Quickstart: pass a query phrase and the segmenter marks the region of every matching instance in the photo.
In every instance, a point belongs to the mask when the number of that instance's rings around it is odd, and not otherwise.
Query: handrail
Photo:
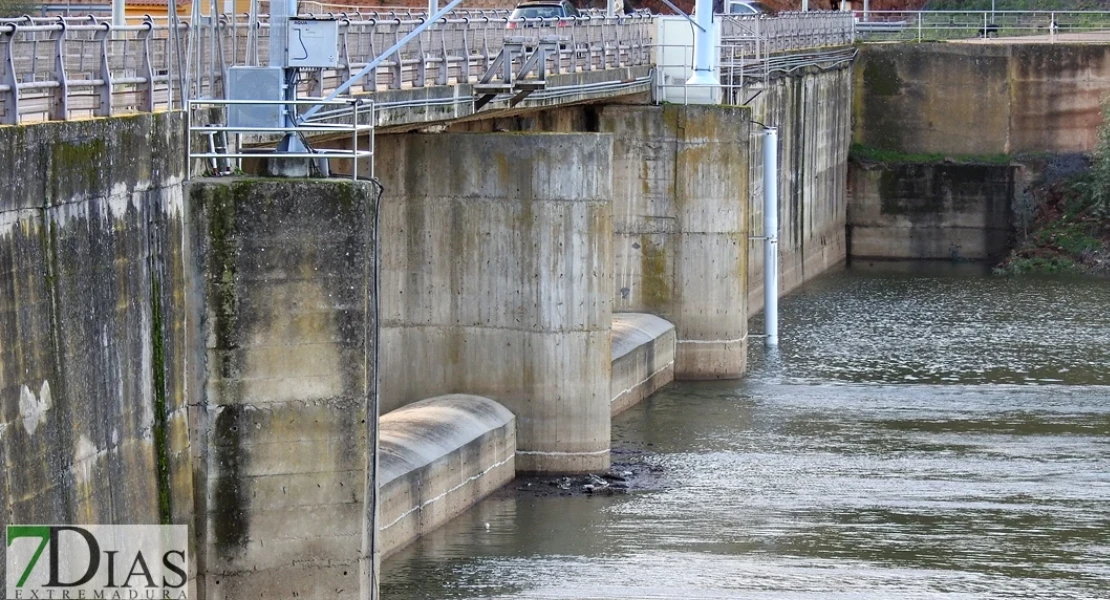
[[[186,173],[191,173],[193,159],[204,159],[208,161],[210,175],[228,175],[237,170],[230,165],[230,159],[257,158],[306,158],[310,159],[331,158],[347,159],[351,161],[351,178],[357,181],[360,174],[359,159],[367,159],[370,166],[370,177],[373,177],[374,136],[374,104],[360,99],[330,100],[318,98],[307,98],[293,101],[232,100],[210,99],[186,101],[187,136],[186,151],[190,166]],[[316,123],[291,126],[247,126],[232,124],[229,108],[245,105],[256,106],[307,106],[320,105],[346,107],[340,114],[349,116],[351,122]],[[347,149],[310,149],[303,152],[283,152],[278,155],[273,148],[261,146],[266,136],[283,136],[289,133],[300,134],[312,133],[349,134],[351,147]],[[197,107],[217,110],[223,124],[196,124],[193,118]],[[241,139],[234,144],[230,144],[226,137],[228,133],[251,135],[256,144],[244,149]],[[194,151],[194,134],[204,135],[210,142],[206,152]],[[367,137],[369,146],[363,150],[359,138]],[[370,123],[363,123],[362,115],[370,115]],[[206,109],[203,113],[211,117],[212,111]]]
[[[107,17],[72,17],[0,19],[0,124],[105,116],[184,107],[186,96],[222,98],[228,67],[267,64],[269,23],[263,14],[252,29],[246,15],[226,14],[190,25],[183,21],[173,28],[167,18],[152,18],[114,28]],[[367,95],[382,90],[477,83],[501,51],[508,36],[537,38],[555,33],[566,39],[548,59],[552,71],[572,73],[618,67],[655,66],[655,17],[643,13],[615,16],[589,13],[573,19],[510,20],[508,11],[455,10],[431,24],[423,11],[346,13],[337,16],[339,36],[336,68],[301,71],[298,96],[322,97],[345,93]],[[722,17],[723,42],[733,46],[756,43],[761,54],[850,43],[853,32],[850,13],[812,13],[753,19],[731,15]],[[196,91],[183,95],[182,82],[186,71],[191,72]],[[199,42],[190,46],[185,39],[195,34]]]
[[[857,34],[862,41],[937,41],[962,40],[981,38],[1039,38],[1046,42],[1110,42],[1110,11],[1076,10],[1039,10],[1025,11],[1003,10],[978,10],[974,11],[870,11],[868,19],[856,19]]]

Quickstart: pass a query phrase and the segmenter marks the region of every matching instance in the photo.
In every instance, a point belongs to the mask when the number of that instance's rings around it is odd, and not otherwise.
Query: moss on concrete
[[[106,143],[104,139],[99,137],[93,137],[80,142],[60,141],[53,144],[51,148],[51,159],[53,172],[56,176],[70,178],[77,178],[85,188],[91,191],[98,191],[102,189],[102,180],[106,155]]]
[[[862,163],[909,164],[953,164],[976,165],[1006,165],[1012,162],[1012,157],[1006,154],[971,155],[967,154],[921,153],[911,153],[856,143],[851,145],[849,156],[851,160]]]
[[[159,519],[162,524],[172,523],[172,501],[167,434],[166,385],[166,364],[164,342],[165,325],[162,307],[162,289],[155,264],[149,264],[151,292],[151,326],[153,401],[153,438],[156,462],[156,478],[157,482]]]

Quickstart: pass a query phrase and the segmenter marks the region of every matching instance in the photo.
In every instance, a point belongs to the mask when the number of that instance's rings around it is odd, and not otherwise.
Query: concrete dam
[[[0,127],[0,451],[7,476],[0,484],[5,523],[157,523],[189,526],[189,598],[373,598],[380,559],[458,515],[521,473],[598,473],[610,466],[611,418],[672,381],[743,378],[750,346],[761,335],[747,324],[763,305],[762,123],[779,128],[779,294],[785,294],[851,258],[948,258],[987,259],[1007,248],[1021,183],[1035,163],[921,165],[905,157],[924,152],[971,155],[1090,151],[1094,138],[1059,134],[1058,120],[1085,132],[1097,122],[1098,100],[1109,84],[1102,47],[863,47],[857,61],[776,73],[759,82],[746,105],[660,103],[648,91],[439,119],[389,123],[374,134],[373,181],[344,179],[340,161],[332,179],[278,179],[244,174],[205,178],[202,162],[186,160],[189,135],[182,110]],[[960,77],[985,78],[990,97],[955,111],[936,106],[966,88]],[[885,162],[849,162],[852,141],[890,152]],[[1043,96],[1026,88],[1060,88],[1055,76],[1091,92]],[[997,121],[997,99],[1010,117]],[[975,122],[984,135],[963,135]]]

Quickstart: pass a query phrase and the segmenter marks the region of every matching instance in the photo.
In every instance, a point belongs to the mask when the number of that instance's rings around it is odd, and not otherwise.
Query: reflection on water
[[[957,273],[862,272],[854,269],[816,281],[781,302],[783,347],[773,356],[752,344],[752,375],[744,381],[674,385],[614,420],[615,447],[643,451],[644,460],[664,465],[674,483],[671,489],[607,498],[491,498],[383,564],[385,598],[772,598],[776,600],[863,598],[1110,598],[1110,281],[1004,279]]]

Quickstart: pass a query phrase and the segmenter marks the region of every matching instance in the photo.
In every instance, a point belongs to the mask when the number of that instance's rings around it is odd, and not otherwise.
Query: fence
[[[1001,38],[1018,38],[1010,41],[1041,42],[1110,42],[1110,12],[1100,11],[871,11],[866,19],[856,22],[857,37],[862,41],[938,41]]]
[[[47,19],[26,18],[14,20],[0,20],[0,124],[12,124],[24,121],[70,119],[138,112],[147,112],[181,106],[181,81],[183,66],[177,59],[187,30],[183,25],[177,28],[148,19],[141,24],[114,28],[101,19]]]

